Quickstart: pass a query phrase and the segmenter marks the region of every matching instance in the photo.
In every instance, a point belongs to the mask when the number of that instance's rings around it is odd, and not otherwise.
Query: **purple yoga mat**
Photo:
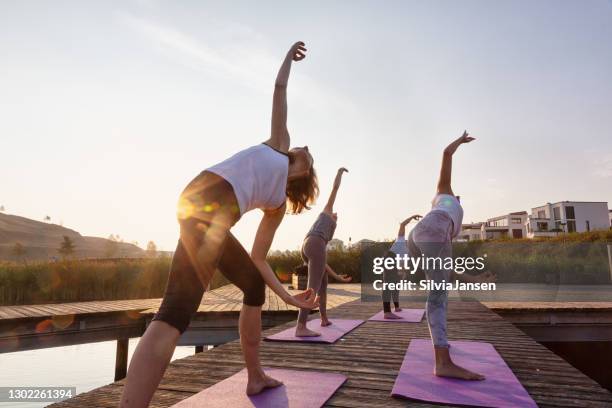
[[[437,377],[433,375],[434,358],[433,353],[433,347],[430,339],[413,339],[410,343],[392,391],[392,396],[408,398],[421,401],[457,405],[484,407],[516,407],[525,408],[538,407],[536,404],[492,345],[488,343],[467,341],[451,341],[450,354],[455,363],[470,370],[485,375],[486,379],[482,381],[469,381]]]
[[[265,337],[265,340],[272,341],[290,341],[297,342],[320,343],[334,343],[345,334],[356,328],[363,323],[363,320],[330,319],[331,326],[321,327],[319,319],[307,321],[307,327],[312,330],[321,333],[321,336],[313,337],[295,337],[295,327],[292,327],[276,334]]]
[[[401,319],[384,319],[384,311],[381,311],[367,320],[372,321],[378,321],[400,323],[416,323],[421,322],[425,311],[424,309],[403,309],[399,312],[392,312],[397,315],[403,318]]]
[[[175,408],[244,408],[248,407],[269,408],[320,408],[346,380],[345,376],[341,374],[267,368],[263,370],[270,376],[283,382],[282,386],[265,390],[260,394],[253,396],[246,396],[247,373],[246,369],[174,405]]]

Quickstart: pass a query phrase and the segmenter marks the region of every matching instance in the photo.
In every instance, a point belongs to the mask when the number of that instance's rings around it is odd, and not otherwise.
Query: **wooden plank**
[[[6,320],[32,317],[30,318],[49,317],[67,315],[89,314],[96,313],[130,311],[139,311],[149,309],[160,304],[161,299],[143,299],[141,300],[115,301],[103,301],[81,302],[58,304],[25,305],[9,306],[0,306],[0,320]]]
[[[0,309],[0,317],[3,319],[7,320],[28,317],[26,313],[23,312],[16,308],[5,307]]]

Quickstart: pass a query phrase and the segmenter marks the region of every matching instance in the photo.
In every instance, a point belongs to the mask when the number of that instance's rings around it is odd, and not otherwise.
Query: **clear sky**
[[[0,178],[0,203],[10,213],[41,220],[45,215],[86,235],[107,236],[112,233],[142,245],[153,239],[164,250],[172,250],[179,235],[174,213],[178,195],[187,182],[206,167],[268,137],[273,81],[282,58],[293,41],[304,40],[309,50],[306,60],[294,65],[289,87],[289,127],[294,145],[308,145],[315,158],[322,191],[320,204],[307,214],[286,217],[272,248],[296,249],[326,199],[337,166],[348,167],[337,202],[339,217],[336,237],[347,240],[392,238],[402,217],[427,211],[434,191],[442,148],[466,128],[478,139],[456,153],[452,185],[464,204],[466,223],[559,200],[612,201],[612,3],[608,1],[464,1],[458,2],[408,1],[258,2],[89,1],[35,2],[7,1],[0,2]],[[249,249],[260,214],[252,211],[240,221],[234,232]]]

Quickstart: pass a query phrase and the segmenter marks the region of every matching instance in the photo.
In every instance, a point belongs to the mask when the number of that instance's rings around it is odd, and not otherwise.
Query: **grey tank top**
[[[332,239],[336,228],[336,223],[332,217],[328,214],[324,212],[321,212],[318,217],[307,234],[306,238],[310,236],[317,236],[323,238],[327,243]]]

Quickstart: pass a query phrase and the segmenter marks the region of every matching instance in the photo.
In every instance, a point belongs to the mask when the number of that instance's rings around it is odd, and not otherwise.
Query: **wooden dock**
[[[366,322],[333,345],[273,343],[264,342],[260,351],[264,366],[343,373],[349,379],[325,405],[332,407],[398,407],[407,406],[424,407],[432,405],[391,398],[390,392],[410,339],[430,337],[424,320],[417,324],[394,324],[378,322]],[[453,340],[478,340],[492,343],[540,407],[612,407],[612,394],[494,312],[478,302],[451,301],[449,305],[449,337]],[[151,407],[168,407],[238,372],[243,366],[239,342],[233,341],[208,351],[172,362],[152,400]],[[116,407],[123,388],[122,380],[53,405],[53,407]],[[331,310],[330,317],[366,319],[381,309],[379,304],[356,300]],[[275,333],[289,327],[294,323],[286,324],[267,330],[266,334]],[[422,307],[422,303],[401,305],[405,307]]]
[[[0,353],[70,345],[102,341],[139,337],[143,334],[147,321],[159,307],[161,298],[128,300],[79,302],[72,303],[13,306],[0,306]],[[242,293],[232,284],[207,292],[194,319],[194,332],[206,333],[206,328],[217,329],[221,318],[226,319],[226,333],[217,342],[199,343],[188,343],[188,338],[181,344],[206,345],[222,344],[236,337],[237,329],[237,319],[242,303]],[[293,319],[297,309],[287,305],[267,288],[266,302],[263,306],[264,317],[270,320],[269,328]],[[359,295],[359,285],[348,285],[330,284],[328,301],[330,308],[356,299]],[[198,342],[199,336],[188,332],[187,336]]]
[[[115,380],[124,378],[127,371],[129,339],[142,336],[148,323],[159,306],[162,299],[152,299],[79,302],[60,304],[49,304],[0,307],[0,354],[4,353],[105,341],[117,341],[116,353]],[[242,292],[231,284],[206,293],[198,310],[186,332],[180,338],[179,345],[195,346],[195,351],[202,351],[206,346],[223,344],[238,338],[238,320],[242,302]],[[295,319],[297,309],[284,303],[266,287],[266,301],[262,308],[262,325],[265,330]],[[344,285],[331,284],[328,293],[328,306],[332,308],[353,300],[359,297],[359,285]]]

